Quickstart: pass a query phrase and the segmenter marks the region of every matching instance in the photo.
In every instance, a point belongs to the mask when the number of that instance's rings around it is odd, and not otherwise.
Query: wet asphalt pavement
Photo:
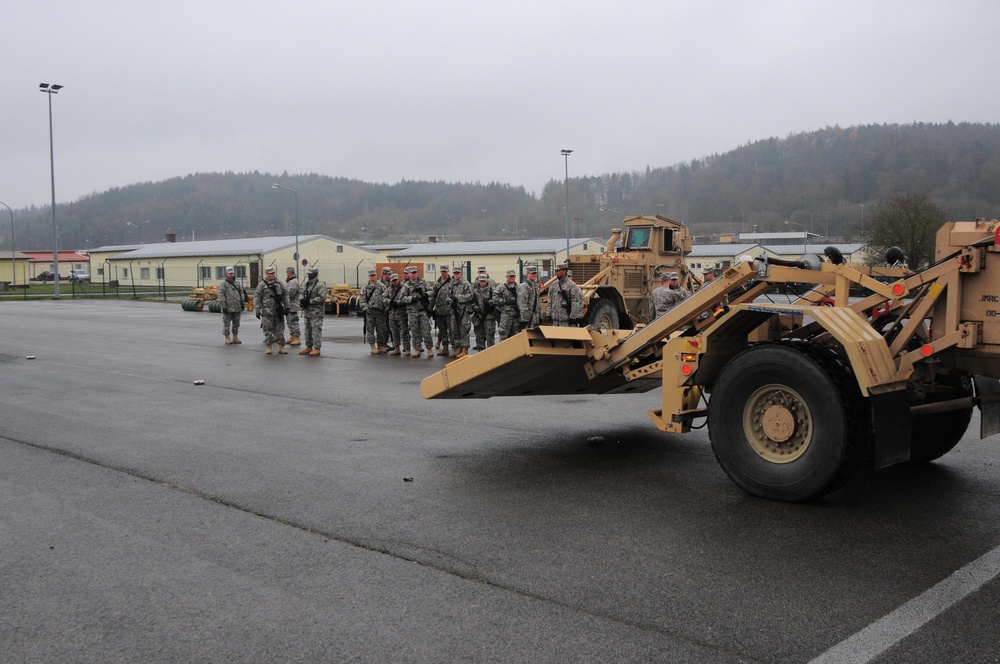
[[[369,355],[358,318],[326,318],[322,357],[264,356],[256,320],[244,314],[241,346],[223,346],[219,314],[183,312],[178,304],[52,300],[0,303],[0,632],[4,662],[452,662],[808,662],[813,660],[886,662],[999,661],[1000,440],[978,441],[978,414],[965,441],[936,464],[867,473],[837,493],[817,502],[793,506],[749,497],[731,483],[715,462],[705,429],[677,437],[657,432],[645,412],[658,407],[659,391],[644,395],[427,401],[419,397],[419,381],[446,361]]]

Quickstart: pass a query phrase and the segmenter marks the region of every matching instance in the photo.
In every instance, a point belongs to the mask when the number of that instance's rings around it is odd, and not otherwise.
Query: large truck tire
[[[753,495],[775,500],[803,501],[830,493],[849,481],[861,468],[867,452],[868,409],[850,367],[831,350],[809,342],[796,341],[761,344],[742,352],[726,365],[715,384],[710,403],[708,421],[713,449],[719,464],[736,484]]]
[[[970,423],[973,411],[973,406],[967,408],[939,413],[913,416],[911,423],[911,446],[910,463],[926,463],[936,460],[953,449],[963,437]],[[957,376],[938,376],[939,380],[955,390],[937,393],[922,402],[927,403],[974,396],[971,377]]]
[[[588,324],[595,329],[620,329],[620,323],[619,314],[614,304],[608,300],[602,299],[598,299],[591,302],[588,313]]]

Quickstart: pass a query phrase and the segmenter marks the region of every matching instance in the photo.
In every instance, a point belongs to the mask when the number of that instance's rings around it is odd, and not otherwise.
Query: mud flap
[[[981,420],[980,438],[985,438],[1000,432],[1000,402],[984,404],[980,402]],[[982,400],[984,396],[1000,393],[1000,379],[983,376],[973,376],[976,397]]]
[[[912,434],[909,395],[905,390],[897,390],[871,396],[871,402],[875,432],[874,466],[879,469],[910,460]]]

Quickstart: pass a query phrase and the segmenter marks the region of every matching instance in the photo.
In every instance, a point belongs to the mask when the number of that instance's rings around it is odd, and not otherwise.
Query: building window
[[[337,245],[336,250],[337,253],[343,253],[343,245]]]
[[[216,275],[216,279],[220,279],[220,280],[225,278],[225,266],[216,266],[215,269]]]
[[[140,279],[144,280],[148,280],[150,277],[150,269],[147,267],[141,267],[140,270]]]
[[[201,279],[206,280],[211,278],[211,266],[199,266],[199,275]]]
[[[583,251],[588,251],[588,243],[584,243],[583,246]]]
[[[96,274],[100,276],[103,276],[104,272],[104,267],[102,266],[100,267],[98,267],[96,271]]]
[[[162,267],[157,267],[156,270],[156,278],[159,280],[164,280],[165,278],[165,269]]]
[[[234,276],[239,279],[245,279],[247,275],[246,274],[247,270],[245,265],[240,264],[234,266]]]
[[[122,277],[124,278],[128,278],[128,268],[122,268]]]

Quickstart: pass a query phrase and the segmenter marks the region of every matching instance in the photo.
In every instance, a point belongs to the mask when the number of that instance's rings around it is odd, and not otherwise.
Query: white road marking
[[[867,627],[834,646],[810,662],[810,664],[826,664],[850,662],[859,664],[871,661],[930,621],[942,614],[960,601],[1000,575],[1000,545],[965,566],[923,593]]]

